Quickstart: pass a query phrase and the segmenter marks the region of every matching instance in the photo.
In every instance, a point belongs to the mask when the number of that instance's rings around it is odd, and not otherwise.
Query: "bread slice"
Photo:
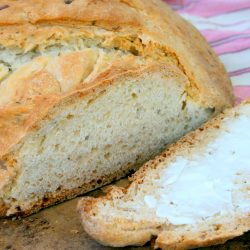
[[[250,163],[249,159],[250,147],[250,136],[249,132],[250,122],[250,102],[246,102],[238,107],[227,111],[194,132],[190,133],[153,160],[145,164],[132,178],[132,183],[127,189],[116,187],[111,188],[107,196],[98,198],[89,198],[85,197],[77,204],[83,226],[87,233],[102,244],[119,247],[130,245],[142,245],[154,238],[154,248],[169,249],[187,249],[223,243],[230,239],[242,234],[250,229]]]
[[[25,215],[60,201],[71,198],[119,178],[160,152],[165,146],[201,124],[214,114],[233,104],[232,86],[223,66],[202,36],[189,24],[182,19],[159,0],[105,1],[79,0],[69,1],[57,0],[51,1],[39,0],[7,1],[0,11],[0,216]]]

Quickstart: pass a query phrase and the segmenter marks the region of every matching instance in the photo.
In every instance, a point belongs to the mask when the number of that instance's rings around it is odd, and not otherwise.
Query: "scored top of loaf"
[[[40,0],[12,1],[5,0],[0,7],[0,48],[20,49],[22,53],[42,50],[52,44],[69,42],[80,37],[88,40],[89,46],[119,50],[149,58],[166,61],[176,65],[189,80],[187,92],[193,99],[205,106],[220,109],[233,104],[233,97],[231,84],[223,66],[205,40],[194,27],[185,21],[165,4],[159,0],[150,0],[146,1],[140,0],[76,0],[70,1],[56,0],[52,1]]]

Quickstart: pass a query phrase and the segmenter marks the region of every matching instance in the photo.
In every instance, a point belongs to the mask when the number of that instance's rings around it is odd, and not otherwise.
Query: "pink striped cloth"
[[[169,4],[186,19],[190,21],[195,26],[200,30],[220,57],[230,75],[233,84],[236,97],[238,102],[250,97],[250,0],[164,0]]]

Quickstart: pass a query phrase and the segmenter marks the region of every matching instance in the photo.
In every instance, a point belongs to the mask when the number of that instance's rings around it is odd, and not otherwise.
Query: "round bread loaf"
[[[124,176],[158,153],[167,145],[201,124],[214,114],[233,104],[232,86],[223,66],[205,40],[195,28],[176,14],[165,4],[159,0],[78,0],[70,1],[56,0],[52,1],[40,0],[10,1],[6,0],[0,3],[0,169],[0,216],[29,214],[49,205],[74,197]]]

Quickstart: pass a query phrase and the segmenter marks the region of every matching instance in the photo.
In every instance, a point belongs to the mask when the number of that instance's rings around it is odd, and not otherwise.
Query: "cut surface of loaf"
[[[249,132],[250,122],[250,102],[246,102],[238,107],[227,111],[195,131],[189,134],[171,146],[162,154],[146,164],[134,174],[131,185],[126,189],[115,187],[111,189],[107,196],[98,198],[85,197],[77,204],[83,226],[87,233],[102,244],[120,247],[130,245],[142,245],[155,237],[155,248],[168,249],[189,249],[223,243],[250,230],[250,162],[249,158],[250,148],[250,136]]]
[[[28,214],[47,206],[91,190],[121,177],[158,153],[167,145],[201,124],[214,114],[233,104],[232,87],[223,66],[200,34],[159,0],[107,1],[75,0],[68,4],[61,0],[50,1],[40,0],[10,1],[6,0],[2,9],[0,5],[0,216],[7,216],[15,214]]]

